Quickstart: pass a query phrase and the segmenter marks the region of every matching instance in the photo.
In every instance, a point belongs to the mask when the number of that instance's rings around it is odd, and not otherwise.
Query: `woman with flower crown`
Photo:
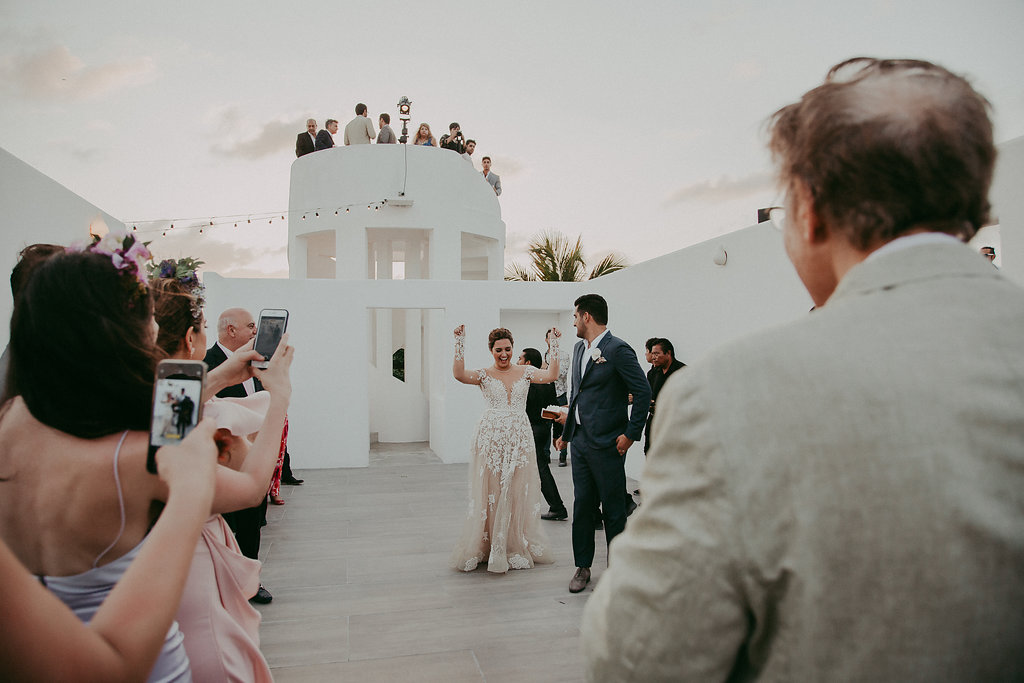
[[[38,266],[20,296],[11,320],[9,399],[0,411],[0,536],[16,557],[85,622],[91,618],[141,548],[168,492],[166,484],[146,471],[149,418],[158,353],[152,303],[143,268],[151,256],[144,245],[122,232],[59,253]],[[211,514],[252,506],[263,497],[275,462],[291,390],[289,372],[294,350],[283,340],[268,369],[259,375],[270,396],[270,405],[249,454],[238,472],[218,465]],[[150,681],[188,681],[191,675],[181,633],[175,623],[165,637],[164,647],[150,675]],[[209,376],[205,396],[253,375],[250,354],[238,354]]]
[[[505,573],[510,569],[528,569],[539,563],[553,562],[546,536],[540,526],[541,496],[534,438],[526,413],[526,400],[530,383],[547,384],[557,379],[559,365],[557,350],[559,331],[554,329],[552,362],[547,370],[540,370],[531,365],[514,365],[512,356],[513,338],[508,329],[498,328],[489,332],[488,343],[494,362],[490,367],[466,372],[464,359],[465,325],[460,325],[455,331],[454,378],[463,384],[479,385],[488,406],[478,422],[471,444],[469,476],[469,500],[462,532],[450,559],[450,566],[461,571],[472,571],[481,563],[486,563],[489,572]]]
[[[260,613],[247,601],[259,588],[260,563],[243,555],[228,524],[220,514],[212,514],[203,527],[177,615],[194,680],[212,683],[234,681],[271,682],[272,678],[269,667],[259,648]],[[170,359],[201,360],[206,350],[205,290],[196,271],[204,262],[191,258],[165,260],[151,270],[150,285],[154,300],[154,316],[159,328],[156,344]],[[214,420],[217,427],[220,464],[235,470],[243,466],[249,450],[248,437],[259,431],[272,398],[266,391],[243,398],[209,398],[204,405],[204,416]]]

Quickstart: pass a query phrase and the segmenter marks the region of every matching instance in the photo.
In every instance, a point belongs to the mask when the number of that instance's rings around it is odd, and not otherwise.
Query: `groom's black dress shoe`
[[[627,508],[626,513],[627,517],[631,516],[638,506],[636,502],[633,500],[632,496],[627,496]]]
[[[590,581],[591,577],[591,570],[588,568],[577,568],[577,570],[569,585],[569,591],[572,593],[578,593],[584,590],[586,586]]]
[[[255,596],[254,596],[249,600],[258,604],[269,604],[273,600],[273,596],[260,584],[259,588]]]
[[[303,479],[299,479],[294,477],[286,478],[282,478],[281,483],[288,485],[301,485],[304,481]]]
[[[551,520],[560,521],[567,520],[568,516],[567,510],[562,510],[557,512],[553,511],[550,511],[541,515],[541,519],[546,520]]]

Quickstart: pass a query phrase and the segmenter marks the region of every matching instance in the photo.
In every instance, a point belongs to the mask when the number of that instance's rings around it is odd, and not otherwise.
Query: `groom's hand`
[[[624,457],[629,448],[634,442],[623,434],[618,436],[616,440],[616,444],[618,453]]]
[[[554,440],[554,448],[559,451],[564,450],[566,446],[566,442],[560,437],[559,437]]]

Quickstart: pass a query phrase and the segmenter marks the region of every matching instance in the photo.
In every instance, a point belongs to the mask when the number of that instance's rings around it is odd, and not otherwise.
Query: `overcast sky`
[[[186,231],[182,219],[286,212],[295,138],[308,118],[350,120],[355,102],[366,102],[374,121],[406,94],[413,102],[413,123],[428,122],[438,137],[454,119],[479,143],[475,158],[490,155],[503,183],[502,210],[508,233],[507,257],[517,256],[528,238],[546,228],[582,235],[589,254],[616,250],[635,263],[754,223],[755,210],[776,198],[761,127],[767,115],[820,82],[830,65],[856,55],[927,58],[969,76],[994,105],[998,142],[1024,135],[1024,2],[1020,0],[764,1],[666,2],[452,2],[309,4],[304,14],[281,2],[0,1],[0,146],[125,222],[178,218],[173,238],[154,233],[156,256],[194,255],[228,276],[285,276],[287,227],[281,220]]]

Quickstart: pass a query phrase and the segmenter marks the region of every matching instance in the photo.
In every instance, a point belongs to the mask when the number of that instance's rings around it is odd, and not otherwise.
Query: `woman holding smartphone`
[[[9,384],[11,396],[0,412],[0,537],[21,563],[85,621],[90,620],[142,547],[147,532],[169,494],[166,484],[145,470],[151,405],[157,354],[151,295],[141,268],[150,255],[131,235],[113,234],[55,256],[38,266],[16,302],[11,324]],[[218,465],[211,513],[250,507],[261,500],[272,472],[291,391],[289,371],[294,351],[283,341],[267,370],[258,375],[272,398],[261,431],[239,472]],[[189,666],[179,629],[172,624],[149,681],[189,681]],[[252,356],[236,355],[217,382],[253,372],[246,363]]]
[[[260,563],[243,555],[229,526],[220,514],[212,514],[206,521],[195,549],[190,572],[177,616],[195,680],[208,682],[245,680],[260,683],[273,681],[269,666],[259,649],[260,614],[247,601],[259,588]],[[153,270],[150,286],[154,299],[154,317],[160,328],[156,343],[170,359],[188,361],[202,358],[206,350],[204,291],[195,271],[201,262],[187,258],[164,261]],[[246,437],[260,430],[270,399],[266,391],[242,398],[208,398],[204,405],[204,415],[216,423],[220,448],[219,463],[232,469],[239,470],[248,456],[249,442]]]

